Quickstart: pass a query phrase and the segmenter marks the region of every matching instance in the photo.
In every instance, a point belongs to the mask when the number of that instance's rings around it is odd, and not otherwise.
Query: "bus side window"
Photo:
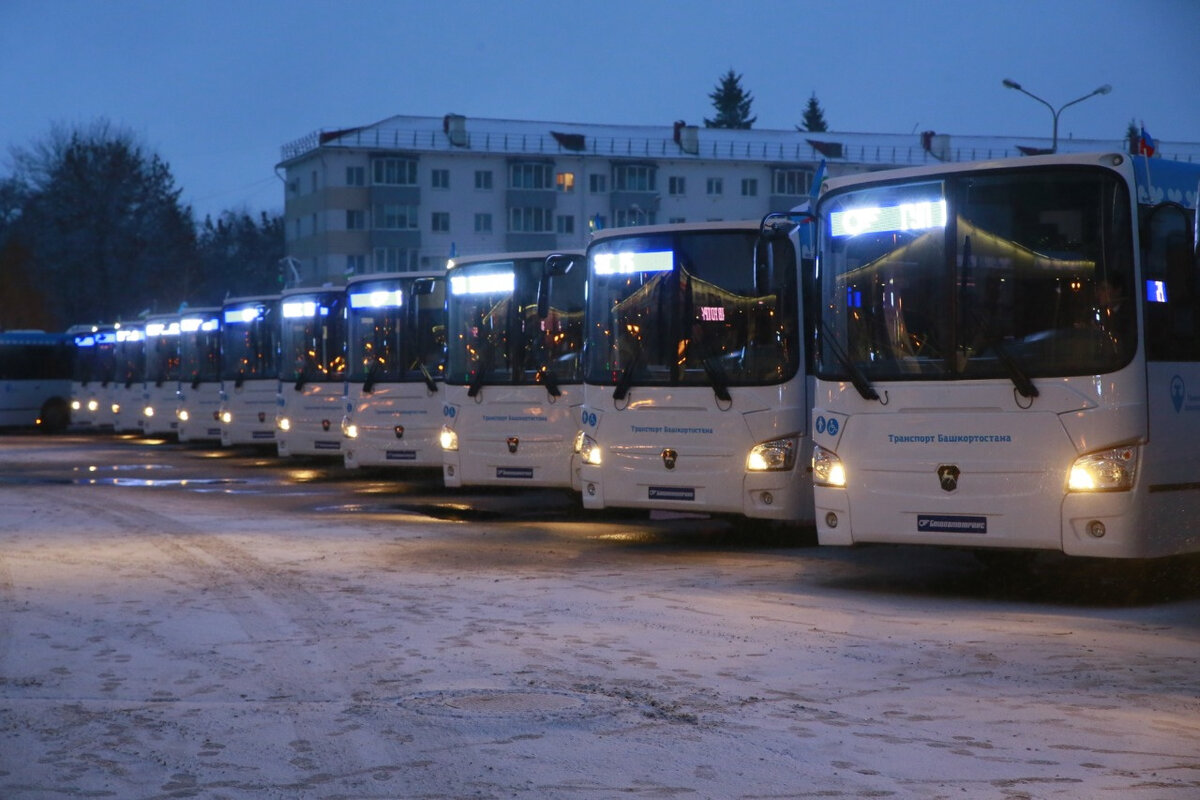
[[[1146,352],[1149,359],[1156,361],[1200,361],[1200,331],[1197,286],[1198,263],[1191,245],[1191,220],[1189,212],[1175,204],[1163,204],[1152,209],[1146,218],[1143,230],[1142,252],[1145,287]]]

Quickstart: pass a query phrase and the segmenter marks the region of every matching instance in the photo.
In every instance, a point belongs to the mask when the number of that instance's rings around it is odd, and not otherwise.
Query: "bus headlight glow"
[[[844,487],[846,483],[846,476],[843,464],[836,454],[819,446],[815,446],[813,452],[812,463],[814,483],[818,485],[838,487]]]
[[[599,466],[602,462],[602,454],[601,449],[595,439],[581,430],[577,435],[576,440],[576,450],[580,455],[583,462],[590,465]]]
[[[1083,492],[1123,491],[1131,489],[1135,481],[1137,464],[1137,448],[1130,446],[1124,446],[1082,456],[1075,461],[1070,470],[1068,484],[1068,491]]]
[[[120,413],[120,403],[112,403],[110,407],[111,413],[115,415]]]
[[[746,461],[746,469],[753,472],[762,471],[784,471],[792,469],[795,463],[795,456],[798,445],[796,438],[788,437],[760,443],[751,448]]]
[[[356,424],[348,418],[344,417],[341,423],[341,428],[344,438],[354,439],[358,437],[359,432]]]
[[[87,408],[89,412],[96,412],[99,407],[99,402],[94,399],[90,399],[87,404]]]
[[[187,422],[190,417],[189,412],[185,409],[178,409],[176,414],[179,421],[183,422]]]
[[[439,434],[439,442],[443,450],[448,451],[458,451],[458,440],[457,433],[452,429],[444,425]]]
[[[285,416],[280,416],[276,418],[276,427],[281,431],[286,432],[290,430],[290,419]]]
[[[220,420],[222,423],[227,425],[232,423],[233,419],[233,414],[227,410],[220,412]]]
[[[82,405],[79,400],[71,400],[71,407],[72,411],[81,411]]]
[[[155,412],[153,406],[146,406],[143,410],[143,415],[148,418],[154,417]]]

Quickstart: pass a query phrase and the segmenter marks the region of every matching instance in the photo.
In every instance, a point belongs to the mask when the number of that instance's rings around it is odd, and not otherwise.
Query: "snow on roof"
[[[669,125],[618,125],[478,118],[452,114],[439,117],[397,115],[365,126],[315,132],[281,147],[281,165],[321,148],[345,148],[433,152],[472,151],[521,156],[587,155],[607,158],[808,162],[826,159],[833,163],[880,165],[919,164],[939,161],[969,161],[1019,156],[1048,151],[1052,143],[1049,138],[957,135],[931,132],[901,134],[752,129],[740,130],[698,127],[679,122]],[[1126,152],[1128,143],[1124,139],[1059,139],[1059,152]],[[1200,143],[1157,141],[1158,154],[1166,159],[1200,163]]]

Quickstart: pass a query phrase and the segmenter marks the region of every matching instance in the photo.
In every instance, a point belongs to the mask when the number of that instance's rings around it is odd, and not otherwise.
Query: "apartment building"
[[[939,161],[1008,157],[1037,149],[1043,142],[981,137],[951,137],[927,132],[907,136],[767,130],[706,129],[680,122],[658,126],[619,126],[469,118],[450,113],[443,117],[396,116],[368,126],[314,133],[283,146],[277,171],[285,181],[286,249],[303,285],[338,283],[355,274],[438,269],[453,255],[584,247],[595,229],[665,223],[759,218],[769,212],[791,209],[807,201],[821,163],[830,175]],[[1124,143],[1073,140],[1059,149],[1120,149]]]

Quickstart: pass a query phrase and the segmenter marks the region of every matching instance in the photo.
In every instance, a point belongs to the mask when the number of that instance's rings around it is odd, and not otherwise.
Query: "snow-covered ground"
[[[438,519],[418,511],[472,501],[463,494],[430,498],[421,488],[256,457],[108,439],[5,437],[0,449],[0,798],[623,798],[1200,798],[1200,572],[1195,561],[1174,562],[1129,596],[1114,570],[1046,565],[1026,577],[987,572],[969,554],[922,549],[841,550],[742,544],[723,522],[558,513],[543,495],[485,497],[491,508],[520,510]]]

